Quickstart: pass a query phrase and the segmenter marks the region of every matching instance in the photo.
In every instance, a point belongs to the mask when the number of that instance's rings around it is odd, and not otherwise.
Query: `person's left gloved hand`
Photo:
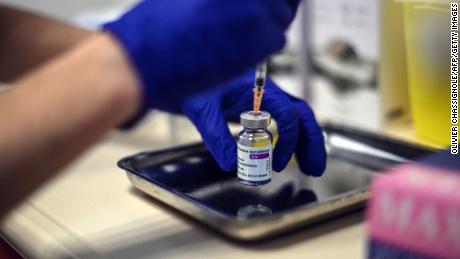
[[[269,111],[277,123],[279,137],[274,150],[273,170],[279,172],[285,168],[293,153],[295,152],[300,169],[307,175],[320,176],[325,171],[326,155],[322,132],[316,121],[312,109],[303,101],[289,95],[280,89],[271,79],[267,78],[262,104],[262,110]],[[182,111],[195,125],[211,153],[221,168],[226,171],[235,170],[237,161],[236,156],[236,143],[229,130],[227,121],[239,122],[240,113],[252,109],[253,96],[254,72],[251,71],[226,83],[209,92],[193,96],[186,99],[182,107]]]
[[[282,49],[285,44],[285,31],[294,19],[299,2],[299,0],[143,0],[119,18],[103,25],[104,30],[122,47],[139,78],[143,97],[144,109],[151,108],[170,112],[188,96],[210,88],[251,68],[268,56]]]

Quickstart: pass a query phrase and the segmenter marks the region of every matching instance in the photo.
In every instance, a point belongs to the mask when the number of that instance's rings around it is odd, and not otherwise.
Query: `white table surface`
[[[40,258],[51,258],[63,255],[94,255],[113,258],[203,258],[211,256],[215,258],[244,258],[262,256],[266,258],[363,258],[365,253],[365,231],[361,213],[355,214],[301,230],[292,234],[261,244],[243,245],[228,241],[205,228],[190,221],[134,190],[124,173],[115,164],[120,158],[143,150],[164,148],[170,146],[199,140],[199,136],[190,124],[182,119],[171,118],[163,114],[154,114],[133,132],[121,133],[111,133],[15,210],[2,225],[2,233],[19,249],[29,256]]]

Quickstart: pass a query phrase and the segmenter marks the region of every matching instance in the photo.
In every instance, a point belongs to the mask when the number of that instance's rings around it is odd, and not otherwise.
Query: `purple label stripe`
[[[269,157],[269,153],[264,153],[260,154],[250,154],[250,159],[264,159]]]

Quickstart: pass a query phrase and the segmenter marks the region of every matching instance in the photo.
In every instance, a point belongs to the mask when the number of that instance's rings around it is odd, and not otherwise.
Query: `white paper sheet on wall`
[[[380,0],[358,0],[354,1],[342,0],[331,0],[327,1],[315,0],[310,0],[308,14],[309,31],[307,35],[309,44],[309,61],[311,65],[309,84],[312,89],[312,105],[323,120],[331,120],[338,123],[350,125],[376,131],[380,129],[380,103],[379,90],[377,84],[377,78],[379,55],[379,8]]]

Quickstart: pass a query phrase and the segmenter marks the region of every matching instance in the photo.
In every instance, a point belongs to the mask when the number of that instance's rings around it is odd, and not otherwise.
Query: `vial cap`
[[[270,113],[263,111],[256,112],[252,111],[247,111],[240,114],[240,122],[243,127],[248,128],[263,128],[267,127],[270,123],[271,121],[271,117]]]

